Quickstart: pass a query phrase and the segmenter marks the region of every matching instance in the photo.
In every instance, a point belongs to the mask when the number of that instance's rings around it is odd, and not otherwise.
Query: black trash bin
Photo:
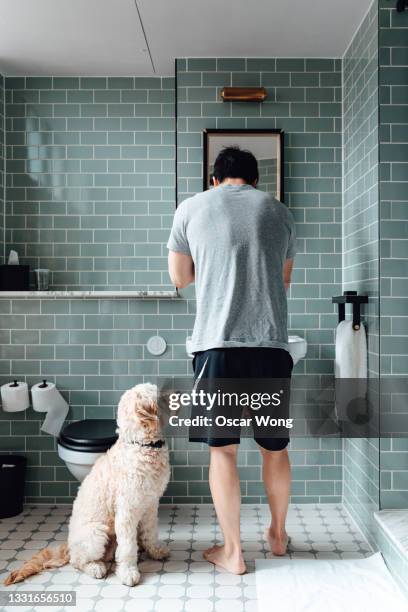
[[[17,455],[0,455],[0,489],[1,493],[0,500],[0,518],[7,518],[15,516],[19,514],[23,511],[23,507],[25,480],[26,465],[27,461],[26,457]]]

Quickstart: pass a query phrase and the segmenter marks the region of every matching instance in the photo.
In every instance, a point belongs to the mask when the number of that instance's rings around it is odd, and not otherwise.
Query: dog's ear
[[[123,435],[134,435],[136,429],[141,429],[144,433],[144,435],[148,434],[156,435],[160,429],[159,410],[157,400],[157,386],[148,383],[137,385],[123,394],[119,402],[117,420],[119,428]]]
[[[141,425],[143,429],[148,430],[157,429],[158,423],[158,407],[156,402],[152,400],[150,403],[137,404],[137,416]]]
[[[138,419],[142,428],[146,431],[156,431],[159,425],[157,397],[157,389],[151,385],[152,389],[149,389],[148,392],[138,393],[137,391],[135,398],[135,408]]]

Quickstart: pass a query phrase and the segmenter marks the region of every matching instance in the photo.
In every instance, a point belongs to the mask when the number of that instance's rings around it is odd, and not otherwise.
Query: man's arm
[[[293,267],[294,260],[292,259],[286,259],[283,269],[283,278],[286,291],[289,287],[291,282],[291,278]]]
[[[170,249],[168,257],[168,264],[169,274],[172,282],[176,287],[181,289],[187,286],[194,281],[195,276],[194,271],[194,265],[192,257],[183,253],[172,251]]]

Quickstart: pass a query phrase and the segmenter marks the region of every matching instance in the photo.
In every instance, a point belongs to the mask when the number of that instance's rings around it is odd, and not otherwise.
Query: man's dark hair
[[[245,183],[252,184],[259,179],[257,159],[250,151],[240,149],[238,146],[223,148],[215,160],[213,172],[213,176],[221,183],[228,178],[239,178],[245,180]]]

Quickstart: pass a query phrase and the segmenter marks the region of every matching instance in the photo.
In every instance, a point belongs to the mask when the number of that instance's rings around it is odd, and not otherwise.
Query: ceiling
[[[341,57],[373,0],[257,0],[250,2],[246,0],[0,0],[0,73],[7,75],[173,75],[175,57]]]

